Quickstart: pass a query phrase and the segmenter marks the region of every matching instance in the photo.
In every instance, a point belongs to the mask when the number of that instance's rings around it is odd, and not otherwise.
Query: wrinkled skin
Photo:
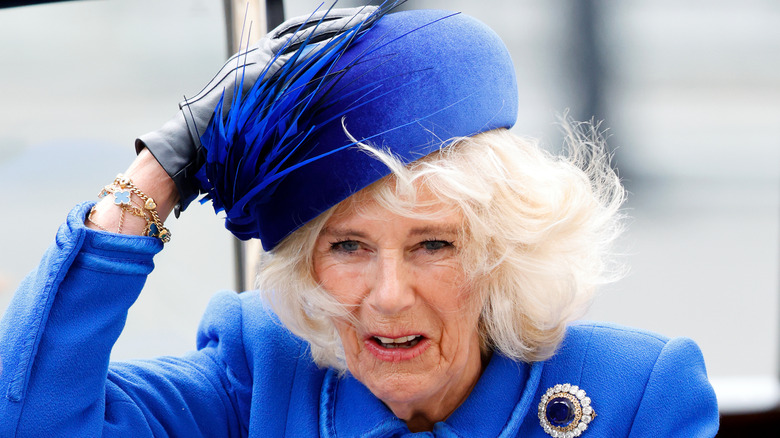
[[[351,309],[350,316],[336,321],[350,373],[364,384],[414,431],[430,430],[435,422],[445,420],[466,398],[480,376],[483,367],[478,329],[479,316],[483,302],[470,291],[458,254],[461,214],[449,213],[434,220],[403,217],[393,213],[373,201],[362,201],[358,211],[348,204],[339,208],[328,221],[317,239],[314,256],[314,272],[319,283],[337,300]],[[390,349],[376,335],[402,342],[404,336],[421,336]],[[425,211],[447,211],[443,205],[427,205]]]

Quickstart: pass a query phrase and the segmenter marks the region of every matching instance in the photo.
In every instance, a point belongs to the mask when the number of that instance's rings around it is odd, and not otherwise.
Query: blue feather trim
[[[356,57],[341,71],[333,71],[334,66],[346,50],[383,16],[404,0],[385,1],[371,16],[347,29],[326,42],[303,41],[278,72],[270,78],[264,78],[265,72],[246,94],[235,92],[228,113],[223,115],[224,94],[214,111],[214,115],[201,140],[205,153],[205,165],[196,175],[207,195],[200,202],[211,200],[216,211],[226,211],[226,228],[242,240],[257,237],[256,207],[268,201],[283,178],[290,173],[310,163],[355,145],[348,144],[315,156],[309,156],[301,147],[316,134],[319,127],[312,123],[313,117],[336,103],[348,102],[344,110],[330,118],[320,126],[341,118],[349,112],[395,90],[382,89],[381,83],[370,83],[357,89],[342,93],[348,84],[338,84],[345,72],[376,50],[378,42]],[[235,90],[243,89],[243,77]],[[287,44],[296,39],[297,31],[290,38]]]

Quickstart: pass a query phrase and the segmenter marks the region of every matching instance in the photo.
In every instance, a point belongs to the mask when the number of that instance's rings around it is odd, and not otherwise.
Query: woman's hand
[[[290,19],[275,29],[248,49],[231,57],[209,83],[195,96],[179,104],[180,112],[159,129],[139,137],[136,141],[136,151],[149,150],[177,186],[180,201],[175,206],[177,215],[182,210],[203,191],[195,176],[204,163],[200,138],[208,126],[218,102],[223,99],[223,113],[227,113],[232,101],[234,90],[243,87],[244,92],[250,89],[259,77],[272,77],[303,41],[310,43],[327,41],[369,17],[377,9],[373,6],[319,11],[314,14]]]
[[[155,202],[157,214],[163,223],[178,202],[179,196],[174,182],[154,157],[149,150],[143,149],[124,174],[132,180],[134,186]],[[110,195],[102,198],[100,202],[95,206],[86,223],[89,228],[131,235],[143,235],[147,224],[146,220],[128,213],[114,203],[115,197]],[[135,195],[131,195],[132,202],[144,204]]]

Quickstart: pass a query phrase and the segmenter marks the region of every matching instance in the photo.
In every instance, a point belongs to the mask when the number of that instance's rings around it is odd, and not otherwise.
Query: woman
[[[571,154],[566,158],[547,156],[535,144],[508,133],[517,116],[517,94],[512,65],[504,46],[492,31],[470,17],[438,11],[389,12],[384,7],[329,11],[289,21],[247,51],[231,59],[199,95],[184,102],[177,118],[137,140],[138,157],[126,172],[102,190],[102,200],[74,208],[39,266],[21,285],[0,325],[3,399],[0,403],[0,436],[402,436],[421,431],[423,436],[713,436],[717,429],[717,408],[700,353],[693,342],[606,324],[571,323],[586,307],[596,285],[609,279],[604,251],[619,230],[618,210],[624,194],[599,141],[571,132]],[[227,214],[226,226],[240,238],[261,238],[265,252],[259,276],[260,293],[220,294],[213,299],[199,330],[197,350],[183,357],[108,364],[111,348],[152,266],[152,258],[171,237],[163,222],[171,211],[181,212],[201,192]]]

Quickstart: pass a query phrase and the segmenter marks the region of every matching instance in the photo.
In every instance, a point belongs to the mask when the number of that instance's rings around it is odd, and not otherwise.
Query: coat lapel
[[[513,361],[499,354],[495,353],[467,400],[445,421],[436,424],[432,435],[440,437],[462,436],[475,437],[483,436],[504,437],[516,436],[531,407],[535,406],[533,398],[537,391],[544,363],[540,362],[530,365]],[[348,374],[340,379],[336,372],[329,370],[324,379],[320,400],[320,433],[322,437],[376,437],[403,436],[410,433],[404,422],[400,420],[360,382]]]

